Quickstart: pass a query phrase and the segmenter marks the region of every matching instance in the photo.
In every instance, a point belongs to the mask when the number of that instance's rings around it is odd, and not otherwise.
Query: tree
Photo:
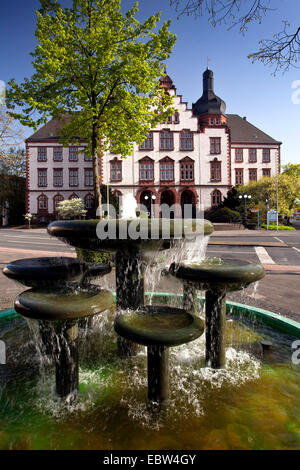
[[[285,165],[284,164],[282,173],[289,176],[293,176],[300,177],[300,164],[295,164],[289,163]]]
[[[135,16],[138,11],[138,2],[122,16],[120,0],[73,0],[71,8],[62,8],[57,0],[42,0],[40,9],[37,13],[37,23],[36,36],[39,43],[32,54],[35,73],[19,86],[14,80],[10,80],[7,95],[7,102],[10,108],[10,114],[23,124],[34,127],[46,122],[49,117],[61,118],[63,125],[61,140],[62,144],[75,143],[85,139],[88,146],[86,152],[92,159],[96,200],[101,208],[101,197],[98,165],[102,152],[111,147],[124,158],[132,153],[134,142],[143,143],[150,129],[173,113],[172,100],[160,87],[159,79],[163,73],[164,61],[169,57],[176,38],[169,30],[170,21],[164,23],[157,32],[153,32],[160,19],[160,13],[151,16],[143,24],[136,20]],[[33,118],[36,111],[41,115],[37,118]],[[16,106],[21,107],[21,112],[16,111]]]
[[[86,215],[87,211],[84,208],[83,202],[81,198],[74,198],[70,200],[65,200],[58,203],[57,209],[58,215],[63,219],[70,219],[78,217],[82,217]]]
[[[272,0],[170,0],[170,4],[175,6],[180,15],[184,14],[189,15],[200,16],[207,14],[209,20],[213,26],[220,24],[228,24],[230,29],[235,26],[239,26],[240,32],[246,34],[250,22],[255,21],[262,23],[264,17],[268,12],[272,10],[269,6],[273,4]],[[259,50],[247,56],[254,61],[260,61],[268,65],[274,66],[274,74],[280,69],[284,71],[288,70],[291,65],[296,66],[299,60],[300,46],[300,26],[294,31],[290,31],[288,21],[284,20],[282,30],[274,34],[272,38],[259,41]]]
[[[25,178],[26,176],[26,157],[24,149],[19,149],[11,147],[7,152],[0,154],[0,174],[7,175],[14,175]]]
[[[8,114],[6,107],[4,103],[0,100],[0,154],[6,151],[8,147],[13,146],[20,145],[23,141],[24,136],[23,134],[23,130],[18,124],[13,117]]]
[[[267,198],[269,208],[276,209],[277,205],[276,196],[277,193],[276,188],[276,177],[265,177],[256,182],[251,182],[246,185],[237,187],[241,194],[251,194],[251,207],[259,207],[266,210],[265,202]],[[279,215],[285,216],[289,219],[293,212],[293,210],[297,205],[300,193],[300,178],[295,176],[291,176],[282,173],[277,176],[278,184],[278,207]]]

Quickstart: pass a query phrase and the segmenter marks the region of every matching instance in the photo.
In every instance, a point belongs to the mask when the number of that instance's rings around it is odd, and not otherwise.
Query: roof
[[[227,124],[230,129],[232,143],[244,143],[275,144],[280,144],[282,143],[274,139],[268,135],[246,120],[246,118],[243,118],[236,114],[227,114]]]
[[[56,118],[49,121],[28,138],[27,141],[44,141],[42,140],[49,141],[57,141],[60,136],[60,132],[64,124],[70,122],[71,116],[65,115],[60,119]]]

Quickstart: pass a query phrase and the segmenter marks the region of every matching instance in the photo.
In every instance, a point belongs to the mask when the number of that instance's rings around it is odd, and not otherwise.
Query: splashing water
[[[136,214],[136,210],[138,207],[137,202],[133,194],[129,193],[124,196],[124,198],[122,208],[122,214],[121,218],[124,219],[133,218],[137,218]]]

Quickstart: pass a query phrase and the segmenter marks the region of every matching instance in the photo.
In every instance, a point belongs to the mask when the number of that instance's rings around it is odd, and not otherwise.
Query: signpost
[[[257,212],[258,217],[257,222],[258,220],[258,232],[259,230],[259,209],[258,208],[254,208],[249,210],[254,213]]]
[[[277,231],[278,229],[278,211],[273,209],[267,211],[267,229],[269,229],[269,223],[272,222],[276,222],[277,224]]]

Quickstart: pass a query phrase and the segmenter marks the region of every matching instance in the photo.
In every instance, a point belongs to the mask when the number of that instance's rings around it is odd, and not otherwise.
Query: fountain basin
[[[86,278],[98,277],[103,276],[111,271],[110,265],[101,263],[89,264],[72,257],[42,257],[40,258],[28,258],[14,261],[9,263],[4,267],[3,274],[7,277],[28,287],[60,288],[71,282],[79,282]]]
[[[74,290],[50,292],[42,289],[30,289],[20,294],[15,303],[15,310],[24,317],[41,320],[74,320],[89,316],[98,314],[111,307],[113,303],[113,294],[107,290],[102,290],[94,287],[87,290],[75,291]]]
[[[204,322],[199,318],[181,309],[164,306],[144,306],[137,310],[121,314],[116,317],[114,326],[117,333],[129,340],[147,346],[157,345],[158,346],[177,346],[192,341],[202,335],[204,328]]]
[[[239,290],[246,287],[252,283],[261,279],[266,275],[262,265],[246,261],[231,259],[213,259],[207,259],[200,263],[181,264],[172,263],[169,270],[172,275],[183,280],[190,282],[199,290],[219,290],[232,291]]]
[[[50,224],[47,229],[49,234],[59,238],[71,245],[79,248],[112,252],[133,250],[134,251],[149,251],[166,249],[170,247],[170,240],[182,239],[194,235],[198,236],[211,234],[213,231],[213,226],[211,222],[205,220],[189,219],[140,219],[135,219],[85,220],[57,221]]]
[[[244,352],[232,359],[225,370],[210,373],[194,356],[204,355],[202,339],[170,350],[170,362],[171,368],[170,383],[172,392],[169,399],[167,415],[153,417],[147,410],[145,399],[146,386],[145,375],[146,356],[142,353],[129,361],[120,360],[116,357],[112,329],[108,328],[108,335],[104,343],[96,341],[98,329],[88,336],[96,349],[91,358],[84,346],[80,351],[80,392],[77,398],[78,402],[67,406],[56,399],[51,388],[53,379],[51,370],[41,379],[39,370],[34,368],[34,355],[27,349],[31,334],[22,318],[13,311],[0,312],[0,339],[5,341],[7,346],[7,365],[0,367],[1,382],[0,393],[0,416],[2,427],[0,438],[0,449],[72,449],[76,450],[143,449],[213,449],[260,450],[280,449],[285,450],[298,448],[300,444],[299,432],[300,380],[299,366],[293,366],[291,362],[291,342],[300,336],[300,324],[282,316],[253,307],[227,302],[227,314],[232,311],[238,322],[244,317],[253,330],[271,340],[275,346],[274,361],[265,363],[263,359],[256,372],[257,362],[245,362]],[[155,293],[155,303],[182,304],[182,295]],[[234,344],[237,352],[241,336],[237,329]],[[232,334],[228,327],[228,348],[232,343]],[[94,361],[95,354],[97,358],[97,372]],[[243,330],[243,339],[247,334],[247,330]],[[198,297],[199,303],[205,299]]]

